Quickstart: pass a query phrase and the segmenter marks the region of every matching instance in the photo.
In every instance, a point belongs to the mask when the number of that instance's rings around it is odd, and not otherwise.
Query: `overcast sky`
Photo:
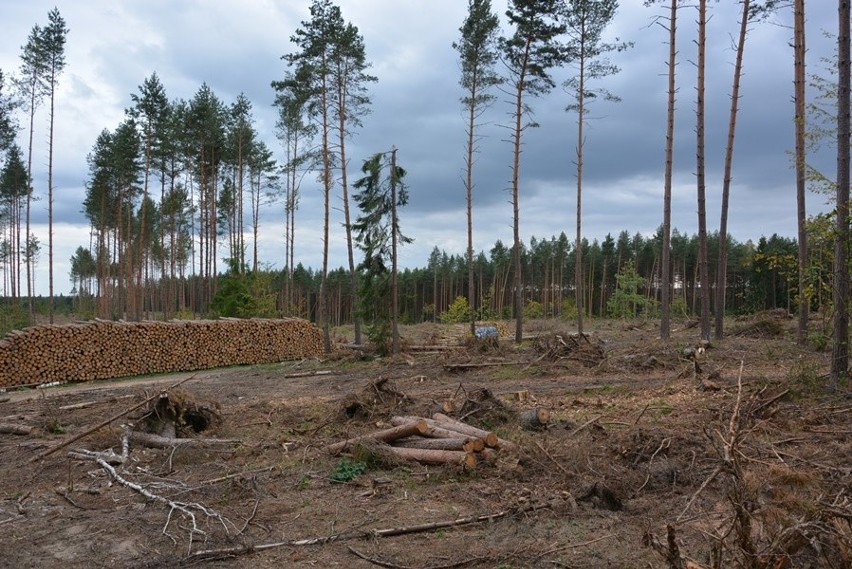
[[[281,144],[275,139],[272,80],[281,79],[286,68],[280,57],[295,50],[288,39],[309,15],[309,0],[0,0],[0,67],[7,76],[18,73],[21,50],[33,25],[47,25],[47,13],[56,5],[69,28],[65,72],[60,76],[56,104],[55,163],[55,273],[57,294],[70,292],[69,259],[78,246],[89,246],[89,227],[81,212],[88,172],[86,158],[102,129],[115,130],[145,79],[157,73],[170,99],[191,99],[205,81],[225,104],[231,104],[242,91],[252,103],[257,132],[282,159]],[[402,213],[402,231],[416,240],[402,250],[402,265],[422,268],[434,246],[453,254],[464,254],[466,243],[465,193],[463,183],[465,127],[460,98],[458,53],[452,48],[468,9],[465,0],[339,0],[344,19],[360,29],[377,83],[371,86],[372,111],[350,143],[351,171],[357,175],[363,159],[396,145],[399,162],[408,172],[410,201]],[[620,103],[595,102],[588,122],[583,190],[583,234],[591,240],[626,231],[651,235],[661,223],[665,140],[667,32],[652,20],[666,11],[642,6],[642,0],[624,0],[608,36],[635,43],[633,49],[610,56],[622,72],[596,84],[623,98]],[[732,185],[729,233],[740,242],[774,234],[796,236],[794,175],[789,154],[793,147],[791,11],[786,8],[768,22],[753,25],[747,39]],[[574,233],[576,204],[575,166],[576,115],[563,110],[570,101],[561,83],[574,73],[569,68],[553,71],[558,87],[548,96],[528,100],[541,127],[525,131],[520,177],[520,223],[522,240]],[[739,10],[737,1],[711,3],[707,37],[707,229],[718,231],[722,172]],[[487,117],[475,171],[474,247],[487,253],[497,240],[512,243],[512,211],[510,201],[511,150],[504,127],[511,105],[500,92]],[[695,176],[695,8],[680,11],[673,226],[691,235],[697,228]],[[297,220],[296,258],[306,266],[321,267],[322,195],[311,176],[304,182]],[[808,2],[808,73],[824,70],[820,61],[834,49],[823,32],[836,33],[836,5],[826,0]],[[261,227],[261,261],[280,269],[284,255],[282,204],[268,206]],[[37,116],[34,153],[34,191],[47,196],[47,113],[43,106]],[[37,292],[47,293],[47,207],[45,198],[34,205],[34,228],[44,247],[36,279]],[[330,244],[332,268],[346,263],[340,202],[337,198]],[[815,165],[832,174],[836,164],[829,151],[811,158]],[[808,214],[826,209],[823,196],[809,195]],[[506,0],[494,0],[494,7],[505,26]],[[20,145],[26,150],[26,130],[21,130]]]

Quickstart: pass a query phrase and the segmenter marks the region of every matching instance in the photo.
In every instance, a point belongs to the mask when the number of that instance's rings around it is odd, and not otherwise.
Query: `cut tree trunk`
[[[337,454],[360,443],[368,440],[372,440],[382,442],[389,442],[394,440],[416,435],[422,435],[428,430],[428,426],[425,420],[421,419],[412,421],[383,430],[353,438],[330,445],[325,448],[330,454]]]
[[[492,432],[486,431],[458,421],[454,420],[450,422],[434,418],[430,419],[420,419],[425,421],[429,428],[422,436],[433,438],[458,438],[458,436],[482,438],[486,446],[495,447],[499,444],[499,438]],[[396,416],[391,418],[391,424],[397,425],[407,423],[418,419],[417,417]],[[436,414],[445,417],[444,415]]]
[[[423,449],[389,446],[384,449],[405,460],[412,460],[424,464],[438,465],[447,464],[455,464],[467,467],[472,468],[476,465],[476,457],[473,453],[469,453],[464,451]]]
[[[433,419],[450,428],[471,436],[478,436],[483,438],[486,442],[486,446],[494,448],[504,448],[508,449],[517,447],[514,443],[498,437],[492,432],[483,430],[443,414],[439,413],[434,413]]]
[[[394,441],[393,445],[398,447],[428,449],[443,450],[462,450],[469,453],[482,451],[485,447],[484,441],[480,438],[467,437],[449,438],[428,438],[413,437]]]
[[[522,429],[529,431],[535,431],[542,430],[546,427],[550,420],[550,413],[547,409],[534,408],[523,413],[520,418]]]

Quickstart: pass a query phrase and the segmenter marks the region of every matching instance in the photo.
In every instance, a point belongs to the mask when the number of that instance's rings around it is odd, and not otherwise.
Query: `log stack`
[[[411,461],[432,465],[459,465],[471,469],[481,462],[494,462],[499,451],[516,450],[517,446],[511,442],[500,438],[495,433],[478,428],[440,413],[436,413],[430,418],[411,416],[393,416],[390,421],[392,427],[345,440],[328,446],[326,450],[332,454],[336,454],[362,446],[384,455],[391,460]]]
[[[84,381],[147,374],[198,370],[226,366],[264,363],[318,356],[323,352],[322,334],[317,327],[306,320],[290,318],[286,319],[223,319],[219,320],[120,322],[100,320],[63,325],[42,325],[11,332],[0,342],[0,387],[9,387],[71,381]]]

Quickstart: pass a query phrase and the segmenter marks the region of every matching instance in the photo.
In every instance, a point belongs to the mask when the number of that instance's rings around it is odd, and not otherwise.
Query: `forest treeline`
[[[141,302],[144,318],[216,316],[257,317],[297,316],[316,320],[321,276],[317,269],[297,264],[294,270],[239,270],[236,266],[218,278],[217,292],[210,304],[203,302],[206,282],[198,276],[179,276],[173,280],[148,281]],[[586,280],[584,309],[588,317],[658,317],[661,294],[660,277],[661,233],[649,237],[624,231],[603,240],[583,240],[582,271]],[[726,313],[737,315],[778,308],[794,311],[798,297],[797,242],[790,238],[774,235],[754,241],[739,242],[729,236]],[[400,270],[400,321],[409,325],[426,321],[465,322],[470,317],[466,255],[434,249],[425,266]],[[574,319],[577,315],[573,282],[576,258],[573,245],[564,233],[547,238],[533,238],[523,247],[522,262],[526,285],[522,292],[528,317]],[[474,305],[473,316],[479,320],[513,318],[513,269],[511,248],[498,240],[488,252],[482,251],[475,256],[474,298],[481,300]],[[699,310],[698,237],[674,231],[672,238],[673,285],[670,289],[674,316],[694,317]],[[813,311],[830,307],[833,252],[828,220],[820,215],[809,222],[812,266],[808,293]],[[88,316],[121,317],[120,313],[101,314],[97,264],[82,246],[73,259],[74,313]],[[328,273],[329,315],[333,326],[351,324],[354,298],[349,271],[341,266]],[[709,237],[710,259],[718,257],[718,232]]]
[[[329,350],[329,326],[354,322],[356,342],[360,342],[360,320],[370,315],[363,302],[387,296],[395,304],[389,314],[405,323],[515,318],[516,340],[520,342],[523,317],[572,317],[581,331],[584,316],[661,316],[661,337],[668,338],[668,315],[701,316],[701,337],[710,338],[710,317],[781,307],[800,313],[800,332],[806,331],[808,311],[848,306],[845,297],[833,297],[839,283],[848,288],[846,248],[836,245],[840,234],[831,228],[848,225],[848,206],[838,197],[837,216],[805,217],[804,49],[796,58],[796,159],[799,232],[796,239],[774,235],[741,244],[727,233],[727,196],[730,186],[738,86],[747,28],[788,5],[772,1],[742,2],[719,232],[708,231],[705,208],[703,84],[707,0],[699,0],[696,125],[698,234],[684,235],[671,227],[671,158],[676,86],[678,0],[661,2],[657,20],[669,35],[669,106],[662,225],[653,237],[622,231],[591,242],[582,232],[584,126],[591,101],[616,102],[618,98],[595,82],[620,70],[607,58],[631,48],[631,44],[602,40],[618,8],[618,0],[510,0],[502,24],[488,0],[469,0],[467,18],[459,23],[460,105],[465,112],[465,181],[468,247],[465,252],[433,250],[424,267],[397,270],[396,247],[406,240],[395,213],[405,202],[404,169],[396,164],[396,148],[374,148],[372,175],[355,181],[349,142],[371,109],[370,87],[375,81],[360,32],[331,0],[312,0],[309,16],[290,37],[292,51],[284,54],[285,72],[269,82],[278,114],[275,133],[281,148],[271,149],[255,126],[251,101],[243,94],[226,103],[205,82],[190,99],[172,98],[154,72],[130,96],[123,120],[112,129],[104,128],[90,150],[83,211],[90,225],[90,243],[79,246],[71,260],[75,310],[84,316],[117,319],[229,316],[303,316],[321,324]],[[55,8],[46,26],[35,25],[22,49],[16,96],[9,96],[0,70],[0,148],[5,158],[0,180],[2,293],[15,311],[26,305],[28,321],[34,321],[34,268],[45,246],[31,231],[34,116],[43,102],[49,102],[50,124],[46,206],[53,227],[53,123],[55,84],[64,66],[65,22]],[[573,75],[561,86],[568,95],[566,111],[576,114],[576,233],[522,240],[519,231],[523,134],[532,125],[532,102],[556,88],[551,70],[568,69]],[[473,247],[473,199],[477,142],[492,113],[506,114],[512,166],[513,241],[475,254]],[[301,184],[314,179],[324,195],[322,267],[305,267],[298,262],[296,236]],[[268,271],[257,250],[263,211],[284,219],[285,269]],[[843,126],[823,111],[840,98],[828,80],[811,112],[819,127],[808,132],[808,147],[817,147]],[[329,268],[329,226],[340,222],[346,231],[348,267]],[[821,172],[808,173],[848,198],[848,170],[833,183]],[[55,315],[52,228],[47,246],[50,275],[49,316]],[[29,123],[27,149],[18,146],[17,110],[23,110]],[[803,46],[804,2],[795,1],[795,41]],[[511,110],[493,108],[497,91],[511,101]],[[342,220],[331,219],[332,201],[340,199]]]

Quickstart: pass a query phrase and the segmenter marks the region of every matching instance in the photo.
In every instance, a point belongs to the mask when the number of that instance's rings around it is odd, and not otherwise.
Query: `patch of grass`
[[[671,414],[676,408],[664,400],[660,400],[655,402],[654,402],[653,406],[649,407],[649,411],[651,411],[651,415],[655,421],[658,421],[664,417]]]
[[[828,351],[830,344],[830,338],[826,334],[816,331],[808,333],[806,338],[808,343],[817,351],[822,352]]]
[[[367,470],[367,466],[365,463],[358,461],[350,461],[347,457],[341,458],[336,467],[332,472],[330,477],[333,482],[342,483],[349,482]]]
[[[815,362],[804,359],[798,359],[790,368],[787,374],[787,383],[793,397],[801,397],[809,395],[824,388],[828,381],[823,378],[818,366]]]

